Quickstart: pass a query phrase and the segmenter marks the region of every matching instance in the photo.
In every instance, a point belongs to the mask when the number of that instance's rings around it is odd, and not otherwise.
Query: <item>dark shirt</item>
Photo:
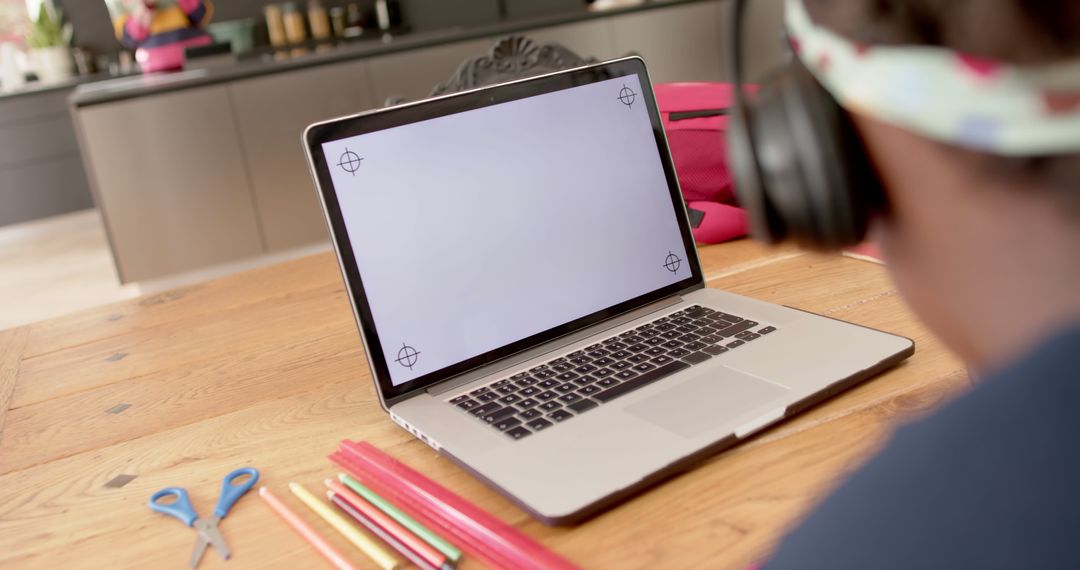
[[[1080,326],[1047,342],[1017,362],[980,382],[972,391],[928,417],[899,430],[887,448],[838,489],[784,541],[765,569],[831,570],[946,569],[1080,569]]]

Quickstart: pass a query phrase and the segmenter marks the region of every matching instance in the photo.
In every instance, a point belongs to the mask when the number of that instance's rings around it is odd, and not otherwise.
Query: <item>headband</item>
[[[1080,152],[1080,60],[1040,67],[1021,67],[964,54],[944,48],[921,46],[871,46],[858,44],[812,22],[802,0],[787,0],[786,21],[791,43],[802,62],[843,107],[853,112],[869,115],[937,141],[969,149],[1010,156],[1037,156]]]

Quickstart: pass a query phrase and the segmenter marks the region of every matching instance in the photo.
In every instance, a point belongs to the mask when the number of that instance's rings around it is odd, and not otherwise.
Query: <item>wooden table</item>
[[[576,528],[546,528],[396,426],[380,411],[334,258],[324,254],[7,331],[0,332],[0,565],[24,568],[183,567],[196,535],[175,521],[147,510],[149,494],[167,485],[187,486],[198,511],[209,514],[217,498],[221,477],[236,466],[253,465],[261,469],[264,483],[302,509],[284,486],[294,480],[314,488],[334,470],[325,458],[341,438],[367,439],[587,568],[742,568],[766,555],[785,531],[843,476],[877,448],[897,421],[927,409],[969,385],[962,366],[910,315],[880,265],[837,256],[823,257],[787,249],[766,250],[746,241],[701,248],[708,285],[906,335],[917,341],[916,355],[895,370],[756,436],[752,440]],[[320,559],[252,494],[244,498],[221,527],[235,554],[228,566],[209,551],[201,568],[320,567]],[[318,520],[319,526],[344,549],[348,545]],[[368,561],[350,550],[360,565]]]

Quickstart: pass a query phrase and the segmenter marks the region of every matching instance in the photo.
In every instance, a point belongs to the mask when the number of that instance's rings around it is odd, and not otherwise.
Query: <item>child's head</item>
[[[869,45],[919,46],[943,47],[973,56],[1033,68],[1072,61],[1080,64],[1080,2],[1073,0],[804,0],[807,11],[816,23],[859,43]],[[1007,158],[989,153],[968,152],[952,149],[957,158],[999,176],[1054,193],[1064,207],[1080,216],[1080,192],[1076,192],[1080,169],[1080,153],[1057,155],[1037,155]],[[1061,93],[1061,104],[1080,106],[1080,91]]]
[[[895,279],[916,312],[953,348],[976,367],[991,368],[1029,348],[1053,327],[1080,320],[1080,173],[1080,128],[1072,142],[1058,140],[1054,151],[1024,152],[1025,143],[1014,144],[1004,153],[926,135],[935,125],[925,120],[924,131],[884,117],[871,106],[847,105],[882,181],[892,211],[873,226]],[[954,50],[958,59],[993,70],[995,65],[1013,66],[1025,73],[1054,66],[1067,70],[1060,89],[1047,90],[1044,97],[1030,97],[1028,108],[1044,104],[1066,113],[1074,123],[1080,110],[1080,3],[1075,0],[803,0],[811,21],[860,46],[928,46]],[[1034,119],[1017,121],[1009,99],[989,80],[985,97],[958,98],[949,83],[928,85],[921,103],[928,116],[948,108],[962,113],[990,101],[1002,101],[985,123],[995,127],[1012,120],[1011,140],[1031,141],[1056,128],[1052,113],[1033,136]],[[910,98],[915,84],[927,80],[917,65],[908,90],[902,80],[890,90],[897,98]],[[845,79],[855,93],[864,87],[849,74]],[[932,72],[950,80],[947,64]],[[976,135],[998,137],[1000,133],[989,127]],[[943,123],[958,117],[942,116]]]

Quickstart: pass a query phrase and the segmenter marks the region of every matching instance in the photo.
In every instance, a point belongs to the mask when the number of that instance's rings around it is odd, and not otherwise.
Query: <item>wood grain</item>
[[[341,438],[366,439],[587,568],[740,568],[767,555],[790,526],[887,439],[897,423],[924,413],[970,386],[962,367],[908,311],[881,266],[855,260],[737,242],[700,249],[703,268],[711,286],[906,335],[917,342],[917,354],[896,369],[773,428],[577,528],[546,528],[393,424],[380,409],[333,257],[318,255],[156,296],[136,299],[0,334],[0,402],[9,399],[0,440],[0,565],[25,568],[176,567],[185,564],[195,536],[177,522],[148,511],[145,500],[157,489],[177,483],[187,487],[198,510],[210,512],[223,474],[240,465],[259,466],[265,482],[300,509],[284,487],[291,480],[316,488],[334,471],[324,457]],[[221,525],[235,554],[227,567],[318,567],[317,556],[251,495]],[[360,565],[368,563],[321,521],[309,520]],[[136,477],[119,488],[106,485],[120,474]],[[221,560],[208,555],[201,568],[225,567]]]
[[[6,424],[7,416],[11,404],[21,365],[28,335],[28,329],[23,327],[0,332],[0,443],[2,443]],[[4,457],[0,453],[0,458]]]
[[[289,263],[290,271],[282,271],[279,266],[265,267],[198,285],[188,286],[126,302],[100,306],[83,312],[34,324],[27,349],[27,357],[33,357],[126,333],[134,332],[201,315],[212,315],[221,311],[294,295],[311,288],[340,285],[342,281],[332,254],[328,253],[298,259]]]

